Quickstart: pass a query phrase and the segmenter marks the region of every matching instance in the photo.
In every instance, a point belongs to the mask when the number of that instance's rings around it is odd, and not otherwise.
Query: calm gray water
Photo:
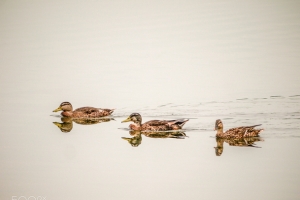
[[[124,1],[91,1],[87,2],[59,1],[0,1],[0,96],[0,200],[45,198],[49,200],[72,199],[251,199],[300,199],[300,152],[298,148],[300,141],[300,58],[300,4],[295,1],[243,1],[154,1],[148,2]],[[130,135],[128,128],[129,123],[120,123],[133,112],[139,112],[144,120],[189,118],[182,132],[188,137],[174,138],[170,135],[155,139],[145,135]],[[53,122],[62,123],[59,114],[51,112],[63,101],[71,102],[74,108],[89,106],[116,109],[110,119],[91,125],[83,125],[70,121],[65,122],[64,133]],[[229,142],[216,142],[214,124],[216,119],[223,119],[225,129],[238,126],[262,124],[261,141],[255,141],[254,147],[236,146]],[[135,146],[121,138],[134,138]],[[215,147],[222,148],[221,155],[216,155]],[[239,145],[244,145],[245,141],[240,141]]]

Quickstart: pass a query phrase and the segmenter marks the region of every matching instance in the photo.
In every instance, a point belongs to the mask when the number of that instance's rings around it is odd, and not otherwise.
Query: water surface
[[[300,136],[300,84],[299,80],[300,28],[299,3],[294,1],[256,2],[219,1],[205,2],[197,1],[106,2],[102,1],[81,3],[54,1],[49,2],[33,1],[29,2],[1,1],[0,6],[0,80],[0,128],[0,199],[10,199],[14,196],[42,196],[48,199],[251,199],[298,199],[300,182],[299,142]],[[187,137],[174,137],[170,135],[155,138],[148,135],[131,135],[127,124],[119,123],[134,112],[139,112],[145,121],[156,119],[171,119],[188,118],[189,122],[184,127],[183,132]],[[62,123],[60,115],[51,112],[63,101],[71,102],[74,108],[89,106],[116,109],[109,120],[96,121],[84,126],[78,122],[66,121],[63,133],[53,122]],[[220,147],[215,138],[214,125],[216,119],[222,119],[226,130],[232,127],[259,124],[265,129],[261,136],[261,141],[255,141],[252,147],[245,146],[243,141],[232,143],[224,141],[221,154],[216,155],[216,147]],[[125,138],[134,138],[137,145],[131,145]],[[252,145],[252,141],[245,141]]]

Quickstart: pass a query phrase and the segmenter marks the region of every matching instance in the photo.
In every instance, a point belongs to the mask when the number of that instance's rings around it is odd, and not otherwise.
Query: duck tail
[[[107,113],[108,115],[114,112],[115,109],[111,109],[97,108],[101,111],[103,111]]]
[[[258,125],[247,126],[247,128],[252,128],[263,125],[261,124],[256,124]]]
[[[258,134],[263,131],[265,130],[263,129],[259,129],[259,130]]]
[[[186,122],[190,120],[188,119],[179,119],[174,121],[176,122],[173,124],[179,125],[177,126],[183,127]]]
[[[112,114],[113,113],[115,109],[108,109],[109,114]]]

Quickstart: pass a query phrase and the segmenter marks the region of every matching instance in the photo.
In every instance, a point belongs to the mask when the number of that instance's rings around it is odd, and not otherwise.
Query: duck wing
[[[181,119],[177,120],[155,120],[149,121],[145,123],[142,125],[143,129],[147,130],[158,131],[177,130],[178,130],[182,128],[182,126],[189,120],[184,119]]]
[[[177,126],[181,127],[188,121],[190,120],[188,119],[179,119],[175,120],[169,120],[167,121],[170,126],[174,125]]]
[[[146,122],[142,125],[156,126],[168,125],[168,121],[166,120],[152,120],[147,122]]]
[[[79,108],[73,111],[73,112],[78,113],[84,113],[82,114],[94,117],[101,117],[111,115],[109,114],[113,113],[114,109],[106,109],[90,107],[83,107]]]
[[[175,125],[182,126],[189,120],[187,119],[180,119],[176,120],[153,120],[143,123],[151,126],[158,126],[165,125],[170,126]]]
[[[258,124],[260,125],[247,126],[232,128],[226,131],[225,134],[229,136],[229,137],[236,138],[251,137],[258,136],[258,134],[264,129],[253,129],[257,126],[259,126],[262,124]]]
[[[74,112],[80,112],[84,113],[89,114],[96,112],[99,112],[99,109],[98,108],[90,107],[80,107],[82,108],[75,109]]]
[[[114,112],[115,109],[106,109],[98,108],[97,107],[98,111],[105,113],[105,117],[107,115],[109,115]]]

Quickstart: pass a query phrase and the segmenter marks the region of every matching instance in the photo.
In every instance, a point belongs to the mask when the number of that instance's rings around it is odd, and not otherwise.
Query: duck
[[[135,124],[130,124],[129,127],[131,130],[140,131],[162,131],[177,130],[182,129],[183,125],[188,121],[188,119],[168,120],[153,120],[146,122],[142,124],[142,118],[140,114],[138,113],[132,113],[128,118],[122,121],[122,123],[131,121]]]
[[[114,109],[105,109],[90,107],[83,107],[76,109],[73,112],[73,108],[70,102],[62,102],[58,108],[52,111],[55,112],[62,111],[64,111],[60,114],[65,117],[80,118],[95,118],[104,117],[110,115],[112,112],[113,114]]]
[[[261,126],[261,124],[250,126],[245,126],[233,128],[230,129],[225,132],[223,132],[223,124],[221,120],[219,119],[217,119],[215,123],[215,131],[217,131],[216,136],[218,138],[223,138],[227,139],[232,138],[243,138],[254,137],[258,137],[261,131],[265,130],[263,129],[255,129],[255,127],[260,126]]]

